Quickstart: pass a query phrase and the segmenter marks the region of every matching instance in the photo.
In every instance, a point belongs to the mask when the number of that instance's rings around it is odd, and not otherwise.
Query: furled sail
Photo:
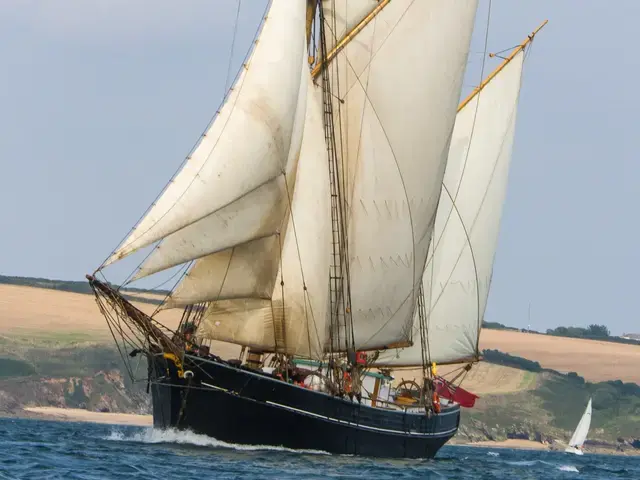
[[[423,278],[425,297],[428,361],[440,363],[454,363],[477,358],[479,335],[488,297],[514,139],[517,109],[525,51],[520,50],[514,57],[457,115],[436,220],[433,239]],[[377,360],[378,365],[413,366],[422,364],[422,347],[417,339],[411,347],[383,352]],[[414,320],[414,340],[421,337],[417,313]]]
[[[331,226],[329,184],[324,133],[320,105],[307,68],[307,82],[308,94],[303,138],[291,203],[291,211],[278,235],[263,238],[207,256],[197,261],[167,302],[167,306],[178,306],[204,301],[211,302],[200,325],[199,336],[248,346],[260,350],[295,354],[315,358],[322,358],[327,319],[329,266],[331,258]]]
[[[295,141],[295,120],[301,83],[301,64],[306,55],[305,36],[306,3],[301,1],[273,0],[251,55],[219,113],[184,166],[129,236],[105,263],[107,265],[203,219],[203,223],[172,239],[174,250],[164,245],[148,267],[149,272],[214,251],[242,240],[247,241],[265,234],[260,226],[267,225],[266,231],[272,227],[270,216],[273,208],[282,210],[283,173],[287,171],[290,148]],[[243,217],[243,222],[234,221],[233,232],[227,232],[224,241],[214,235],[200,236],[211,224],[222,223],[236,216]]]
[[[348,242],[352,315],[356,349],[373,349],[410,341],[416,298],[426,259],[468,53],[477,5],[477,1],[392,0],[355,35],[328,66],[332,78],[333,94],[340,99],[336,123],[342,133],[339,148],[346,169],[343,173],[345,188],[344,200],[347,204]],[[337,10],[326,17],[342,17]],[[349,8],[366,2],[349,2]],[[363,6],[358,16],[367,11]],[[348,27],[355,21],[349,17]],[[335,342],[332,349],[341,349]],[[334,338],[346,338],[343,333]]]

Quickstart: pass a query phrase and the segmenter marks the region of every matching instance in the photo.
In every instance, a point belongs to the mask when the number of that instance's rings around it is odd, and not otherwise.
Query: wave
[[[195,433],[188,430],[166,429],[147,428],[137,432],[123,432],[117,429],[113,429],[104,439],[110,441],[118,441],[133,442],[151,444],[158,444],[171,443],[176,444],[229,449],[240,451],[272,451],[322,455],[330,455],[330,453],[318,450],[297,450],[279,446],[261,445],[245,445],[228,443],[205,435]]]
[[[570,465],[562,465],[558,467],[558,470],[566,472],[570,472],[579,473],[579,471],[577,468],[577,467]]]

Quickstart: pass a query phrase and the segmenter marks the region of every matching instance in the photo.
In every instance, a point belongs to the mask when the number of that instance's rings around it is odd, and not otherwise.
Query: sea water
[[[613,456],[586,454],[581,457],[564,453],[451,446],[445,446],[434,460],[381,460],[308,451],[297,451],[275,447],[252,447],[227,444],[208,437],[187,432],[165,431],[136,427],[117,427],[99,424],[9,419],[0,419],[0,479],[226,479],[239,478],[262,479],[323,479],[330,478],[377,479],[556,479],[640,479],[640,457]]]

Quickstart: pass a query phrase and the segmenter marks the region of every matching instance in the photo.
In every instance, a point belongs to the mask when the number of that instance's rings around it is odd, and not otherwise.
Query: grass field
[[[496,349],[514,355],[537,361],[542,367],[556,370],[563,373],[576,372],[587,380],[596,382],[614,379],[640,384],[640,346],[614,343],[602,341],[560,337],[536,334],[497,330],[485,330],[481,334],[481,349]]]
[[[40,288],[0,284],[0,336],[26,344],[48,342],[62,344],[93,342],[111,345],[112,340],[104,319],[98,310],[92,295]],[[597,382],[612,379],[617,379],[640,384],[640,347],[599,341],[541,335],[508,331],[484,329],[481,335],[481,349],[495,349],[539,362],[542,367],[565,372],[574,371],[587,380]],[[465,385],[480,394],[513,392],[535,388],[537,374],[507,367],[481,363],[474,367],[465,380]],[[175,328],[181,316],[181,310],[167,310],[160,313],[157,318],[171,328]],[[219,344],[214,347],[224,357],[234,356],[239,348],[226,344]],[[147,303],[136,303],[137,307],[148,313],[153,312],[157,306]],[[129,294],[155,298],[154,294],[130,292]],[[413,376],[408,372],[396,372],[396,378]],[[451,367],[441,367],[441,372],[446,372]]]

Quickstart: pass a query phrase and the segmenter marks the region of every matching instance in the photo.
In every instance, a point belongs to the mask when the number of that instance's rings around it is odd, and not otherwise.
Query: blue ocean
[[[640,457],[609,456],[588,454],[581,457],[558,453],[452,446],[445,446],[435,460],[378,460],[305,451],[293,451],[281,448],[237,446],[187,432],[162,431],[137,427],[116,427],[108,425],[16,419],[0,419],[0,479],[195,479],[330,479],[334,478],[373,479],[593,479],[640,479]]]

